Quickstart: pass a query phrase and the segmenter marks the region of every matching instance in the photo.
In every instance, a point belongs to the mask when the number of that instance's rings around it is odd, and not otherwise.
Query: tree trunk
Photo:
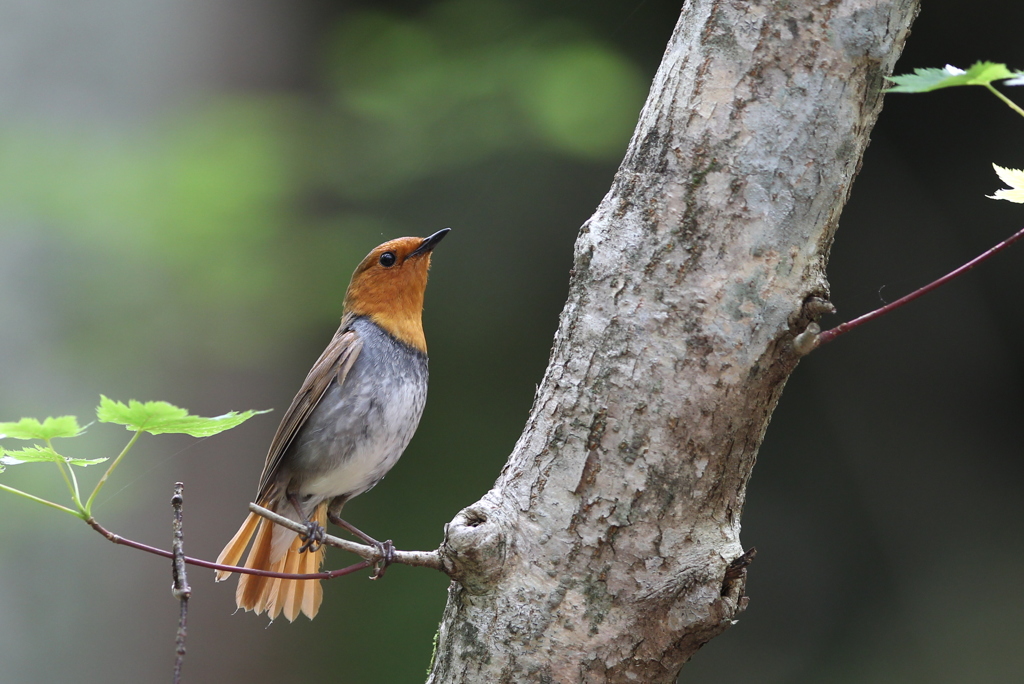
[[[828,294],[824,270],[837,221],[881,105],[883,84],[901,50],[917,8],[916,0],[853,0],[770,2],[692,0],[684,7],[623,162],[606,197],[578,235],[569,293],[547,368],[525,430],[492,490],[448,524],[442,550],[452,581],[429,682],[670,682],[699,647],[725,629],[744,606],[745,571],[729,564],[744,553],[738,537],[746,484],[773,408],[799,357],[791,341],[818,314]]]

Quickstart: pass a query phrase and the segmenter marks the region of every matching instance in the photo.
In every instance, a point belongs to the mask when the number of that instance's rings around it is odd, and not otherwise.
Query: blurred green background
[[[241,522],[279,416],[337,325],[344,288],[358,259],[384,239],[454,229],[436,254],[424,319],[431,353],[431,394],[420,430],[402,461],[378,488],[345,508],[352,523],[403,548],[434,548],[446,521],[488,489],[521,431],[564,299],[575,233],[607,190],[675,20],[678,2],[327,2],[323,0],[101,0],[86,4],[0,0],[0,419],[67,414],[90,420],[100,392],[115,398],[164,399],[210,416],[232,409],[274,408],[276,412],[212,440],[145,437],[98,501],[97,517],[120,535],[166,546],[173,481],[185,481],[186,549],[212,559]],[[699,652],[680,679],[689,682],[1016,682],[1024,671],[1024,467],[1021,462],[1023,255],[1019,247],[953,285],[812,355],[798,367],[780,403],[748,491],[743,543],[760,549],[747,584],[752,603],[737,625]],[[988,164],[1024,168],[1024,122],[980,88],[889,98],[838,234],[829,271],[840,322],[890,301],[974,256],[1024,223],[1021,207],[984,198],[1000,185]],[[70,518],[3,494],[0,504],[0,682],[165,682],[170,676],[176,611],[165,561],[109,544]],[[186,682],[414,682],[423,680],[448,583],[438,574],[396,566],[381,583],[355,577],[329,582],[317,621],[285,622],[232,614],[234,582],[215,585],[209,572],[193,568]],[[1024,67],[1018,32],[1024,6],[1002,0],[974,16],[952,0],[928,0],[898,70],[990,59]],[[58,499],[65,495],[53,468],[27,465],[3,473],[3,482]],[[129,435],[98,424],[64,450],[80,458],[111,455]]]

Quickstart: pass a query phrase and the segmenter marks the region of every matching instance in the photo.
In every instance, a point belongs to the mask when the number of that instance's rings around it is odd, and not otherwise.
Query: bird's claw
[[[320,550],[326,538],[326,529],[316,521],[308,521],[306,524],[306,530],[299,535],[303,543],[299,548],[299,552],[316,552]]]
[[[387,540],[383,542],[373,542],[377,552],[377,557],[374,563],[375,572],[370,578],[372,581],[383,577],[388,566],[394,561],[395,549],[392,540]]]

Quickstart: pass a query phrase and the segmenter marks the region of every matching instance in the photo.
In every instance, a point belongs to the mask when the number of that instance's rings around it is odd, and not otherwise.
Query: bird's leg
[[[299,535],[303,542],[299,549],[299,552],[318,552],[323,543],[326,535],[326,529],[316,521],[307,519],[299,502],[295,494],[290,493],[286,496],[292,505],[301,518],[305,519],[306,531]]]
[[[345,529],[368,544],[374,546],[378,554],[375,572],[371,579],[377,579],[383,576],[387,568],[394,561],[394,546],[392,541],[388,540],[381,542],[376,540],[341,518],[337,513],[328,511],[328,519],[334,524]]]

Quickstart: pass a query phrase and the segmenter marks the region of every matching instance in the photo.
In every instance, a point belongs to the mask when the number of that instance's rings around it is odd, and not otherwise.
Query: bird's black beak
[[[424,255],[432,251],[450,231],[450,228],[444,228],[423,240],[419,247],[412,252],[408,254],[408,258]]]

